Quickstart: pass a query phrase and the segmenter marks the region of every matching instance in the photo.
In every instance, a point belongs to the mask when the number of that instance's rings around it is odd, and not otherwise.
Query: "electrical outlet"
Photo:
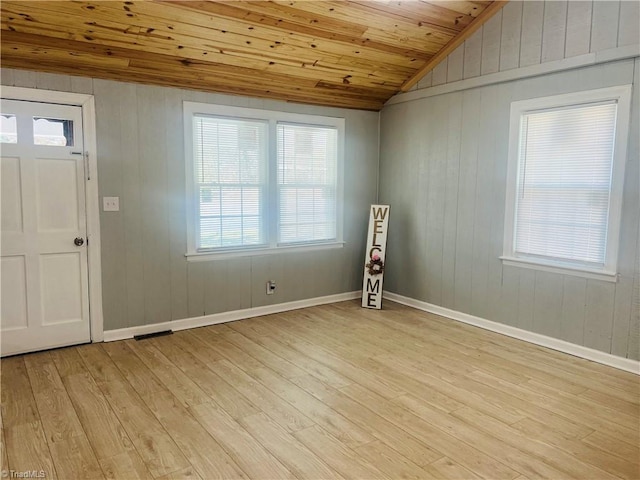
[[[114,212],[115,211],[119,211],[119,197],[103,197],[103,211],[107,212],[110,211]]]
[[[276,288],[276,284],[275,281],[271,280],[268,280],[266,284],[266,293],[267,295],[271,295],[275,293]]]

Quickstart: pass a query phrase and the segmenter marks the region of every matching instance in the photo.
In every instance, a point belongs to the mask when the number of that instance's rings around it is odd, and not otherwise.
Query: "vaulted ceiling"
[[[1,1],[1,44],[2,66],[126,81],[270,98],[314,104],[377,110],[395,93],[407,90],[500,8],[505,2],[448,0],[364,1],[289,0],[281,1]]]

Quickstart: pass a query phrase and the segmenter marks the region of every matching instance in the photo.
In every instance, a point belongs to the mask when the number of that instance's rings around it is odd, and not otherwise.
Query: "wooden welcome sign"
[[[370,214],[365,261],[365,266],[363,282],[363,286],[362,307],[377,309],[381,309],[382,303],[382,292],[387,234],[387,229],[389,217],[389,205],[372,205]]]

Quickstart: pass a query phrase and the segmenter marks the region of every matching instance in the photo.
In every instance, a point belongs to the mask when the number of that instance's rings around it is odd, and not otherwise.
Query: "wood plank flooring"
[[[87,345],[3,359],[1,363],[2,407],[2,470],[46,472],[47,478],[72,479],[106,478],[111,479],[478,479],[640,479],[640,377],[386,301],[383,311],[362,310],[356,302],[344,302],[186,331],[146,340]]]

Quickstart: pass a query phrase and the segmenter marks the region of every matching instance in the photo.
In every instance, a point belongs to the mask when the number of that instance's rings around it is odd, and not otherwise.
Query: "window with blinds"
[[[198,212],[197,239],[197,250],[260,245],[265,243],[264,209],[266,185],[268,123],[259,121],[211,117],[198,115],[193,117],[195,182]]]
[[[278,200],[279,204],[278,221],[278,243],[316,242],[336,239],[337,140],[337,132],[336,128],[280,123],[277,128]]]
[[[508,190],[507,211],[511,218],[507,218],[505,237],[505,257],[520,259],[528,262],[594,271],[615,270],[621,199],[621,170],[624,166],[624,153],[617,150],[627,141],[620,138],[621,128],[620,96],[605,90],[578,94],[575,103],[553,105],[554,99],[558,101],[563,97],[521,102],[512,111],[512,130],[517,120],[518,129],[513,133],[510,164],[512,186]],[[624,124],[622,131],[626,132],[628,127]]]
[[[217,257],[266,254],[291,249],[342,248],[342,169],[344,146],[344,118],[339,118],[189,102],[184,102],[185,136],[185,151],[187,162],[187,256],[192,261]]]

